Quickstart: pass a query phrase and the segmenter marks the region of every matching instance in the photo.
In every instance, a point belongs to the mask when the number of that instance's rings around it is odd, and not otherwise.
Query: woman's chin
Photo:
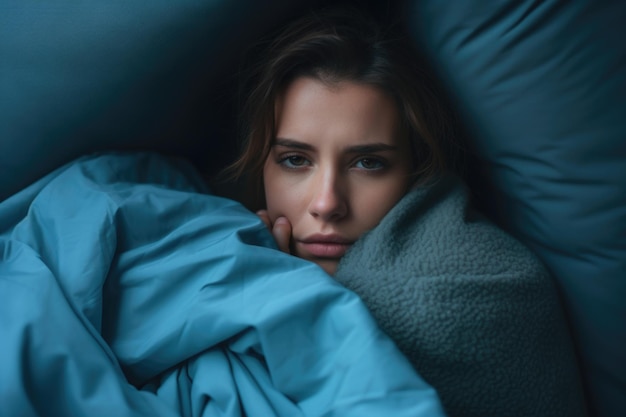
[[[319,266],[327,273],[332,276],[335,274],[337,267],[339,261],[334,259],[319,259],[312,262],[314,262]]]

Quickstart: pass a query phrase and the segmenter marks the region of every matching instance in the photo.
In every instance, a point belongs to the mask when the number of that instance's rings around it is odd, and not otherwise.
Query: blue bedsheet
[[[58,170],[0,204],[0,416],[397,416],[443,416],[437,395],[414,371],[398,350],[376,326],[360,300],[321,271],[317,266],[276,251],[271,237],[257,217],[234,202],[209,195],[189,165],[152,154],[113,154],[85,157]]]

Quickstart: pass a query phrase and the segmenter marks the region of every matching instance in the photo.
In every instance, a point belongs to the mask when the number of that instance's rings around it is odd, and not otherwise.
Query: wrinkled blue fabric
[[[152,154],[116,154],[89,156],[61,168],[0,204],[0,416],[443,416],[437,394],[412,369],[393,343],[380,331],[358,297],[335,282],[315,265],[276,251],[272,238],[258,218],[235,202],[209,195],[188,165]]]

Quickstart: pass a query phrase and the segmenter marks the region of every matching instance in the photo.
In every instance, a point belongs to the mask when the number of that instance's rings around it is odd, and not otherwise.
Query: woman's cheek
[[[283,191],[280,187],[276,187],[276,184],[272,184],[271,188],[266,195],[267,208],[268,214],[272,223],[279,217],[283,216],[288,218],[288,210],[290,203],[287,191]]]

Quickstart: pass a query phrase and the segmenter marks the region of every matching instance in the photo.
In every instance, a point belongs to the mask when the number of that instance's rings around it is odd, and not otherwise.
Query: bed
[[[284,294],[284,307],[310,329],[321,329],[310,358],[342,354],[328,346],[331,326],[318,315],[308,316],[290,302],[321,303],[316,311],[346,309],[345,321],[336,326],[358,323],[355,340],[375,340],[363,354],[390,361],[379,379],[365,370],[367,361],[350,364],[344,385],[330,377],[315,379],[326,372],[286,372],[286,365],[306,369],[307,361],[295,364],[286,359],[305,342],[296,338],[290,350],[266,336],[276,330],[293,333],[293,327],[273,327],[281,313],[260,303],[255,317],[229,303],[225,322],[187,321],[191,312],[178,306],[193,306],[184,295],[199,288],[214,288],[225,300],[236,295],[237,268],[246,268],[226,256],[212,260],[224,268],[223,281],[157,280],[148,284],[113,267],[135,272],[194,241],[193,225],[179,241],[174,231],[192,217],[197,204],[217,205],[245,220],[245,232],[225,234],[254,253],[273,250],[271,239],[254,217],[204,188],[201,175],[213,175],[235,151],[236,71],[245,52],[262,36],[306,10],[331,3],[317,0],[288,5],[279,2],[185,0],[176,2],[38,1],[5,0],[0,3],[0,222],[3,260],[0,268],[1,415],[244,415],[256,409],[259,415],[376,415],[376,405],[394,407],[407,415],[620,415],[626,409],[626,52],[622,43],[626,6],[618,2],[504,1],[490,4],[473,0],[453,6],[430,0],[360,2],[382,17],[402,16],[410,37],[437,76],[458,116],[469,158],[465,195],[488,219],[520,241],[520,252],[528,250],[548,271],[564,319],[545,320],[561,311],[537,306],[527,317],[514,313],[523,334],[533,334],[524,351],[535,349],[533,364],[545,363],[544,373],[524,366],[514,349],[499,343],[503,331],[488,341],[494,355],[458,355],[482,344],[467,336],[471,331],[458,316],[448,319],[458,325],[446,338],[428,339],[419,329],[438,328],[438,315],[428,308],[410,318],[422,327],[397,327],[398,321],[384,319],[389,309],[377,307],[355,277],[346,273],[339,280],[351,292],[309,267],[284,256],[278,265],[303,269],[321,286],[300,299]],[[149,188],[175,206],[155,204],[174,220],[146,236],[118,232],[142,224],[142,215],[129,211],[119,217],[111,213],[113,200],[133,204],[112,186],[119,199],[97,198],[92,206],[83,197],[114,183]],[[128,305],[129,317],[141,317],[132,327],[115,320],[126,301],[115,297],[109,275],[148,300],[140,306]],[[75,230],[74,249],[61,250],[51,230]],[[413,356],[402,336],[433,342]],[[355,400],[370,380],[379,396],[368,402]],[[154,243],[144,255],[131,251],[133,242],[149,237]],[[48,270],[45,289],[15,277],[37,276]],[[182,210],[173,209],[185,193],[203,196]],[[72,289],[56,279],[60,276],[82,277],[82,286]],[[250,289],[277,286],[281,280],[252,279]],[[521,384],[499,391],[494,388],[501,377]],[[457,187],[448,182],[438,201],[444,204]],[[161,311],[148,295],[174,303]],[[213,339],[193,326],[213,326]],[[421,307],[433,301],[422,287]],[[54,274],[59,264],[79,269]],[[554,356],[571,339],[571,352]],[[27,246],[11,241],[20,233]],[[403,356],[433,360],[412,360],[413,370]],[[494,324],[481,316],[482,329]],[[441,312],[450,298],[439,299]],[[272,278],[285,275],[284,270],[272,272]],[[490,378],[487,369],[502,368]],[[409,266],[400,270],[415,278]],[[78,253],[70,263],[57,263]],[[146,198],[141,205],[163,200]]]

